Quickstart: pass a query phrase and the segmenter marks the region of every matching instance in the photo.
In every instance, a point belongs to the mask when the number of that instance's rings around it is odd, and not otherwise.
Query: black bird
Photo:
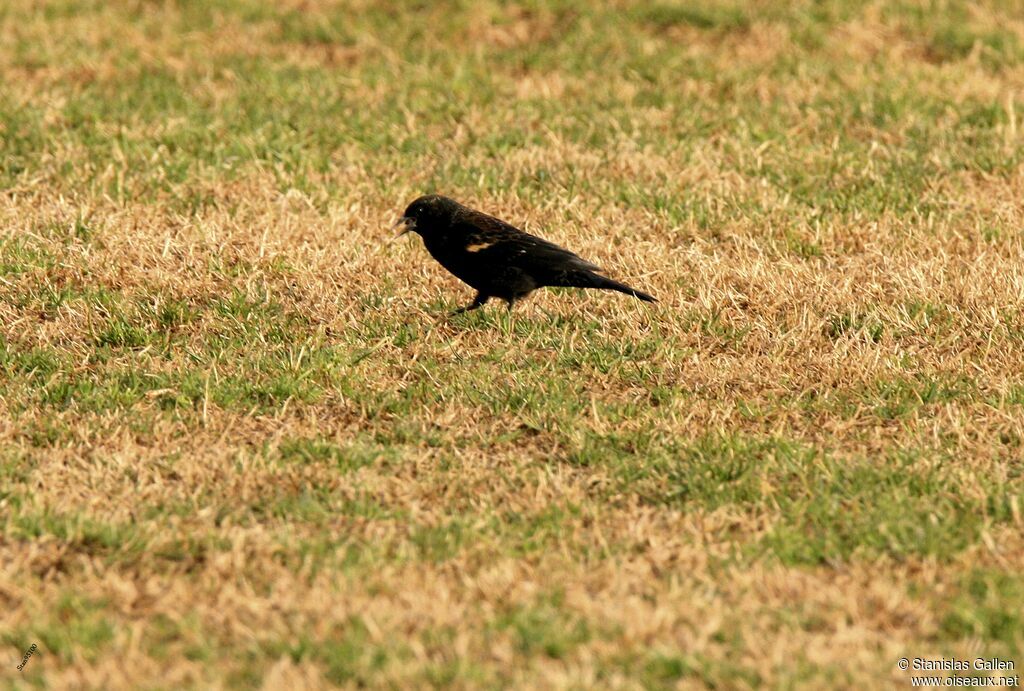
[[[409,205],[395,227],[406,226],[399,236],[413,230],[422,237],[428,251],[447,270],[478,291],[473,303],[457,310],[453,314],[478,309],[492,296],[505,300],[510,311],[515,302],[541,287],[550,286],[606,289],[621,292],[649,302],[657,302],[654,297],[601,275],[597,266],[550,242],[522,231],[501,220],[465,206],[449,198],[438,195],[426,195],[418,198]]]

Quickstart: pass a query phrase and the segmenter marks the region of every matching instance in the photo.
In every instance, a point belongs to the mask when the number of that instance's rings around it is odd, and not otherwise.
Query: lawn
[[[0,7],[0,685],[12,688],[885,688],[911,687],[899,658],[1000,658],[1024,665],[1024,13],[1018,0],[803,0],[614,2],[137,0],[6,0]],[[392,242],[389,228],[412,198],[439,191],[568,247],[661,300],[652,306],[616,293],[545,289],[508,312],[501,303],[450,318],[474,294],[429,258],[416,235]]]

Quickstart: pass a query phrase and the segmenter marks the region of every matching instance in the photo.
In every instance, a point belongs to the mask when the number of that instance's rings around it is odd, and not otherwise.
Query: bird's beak
[[[400,227],[404,229],[396,235],[394,239],[401,237],[415,228],[416,223],[414,218],[403,216],[391,227],[392,232]]]

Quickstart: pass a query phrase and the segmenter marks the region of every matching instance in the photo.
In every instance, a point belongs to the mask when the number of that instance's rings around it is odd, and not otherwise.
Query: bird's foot
[[[449,313],[449,316],[453,316],[478,309],[484,305],[487,301],[489,296],[485,295],[482,293],[478,293],[473,302],[467,306],[461,307]]]

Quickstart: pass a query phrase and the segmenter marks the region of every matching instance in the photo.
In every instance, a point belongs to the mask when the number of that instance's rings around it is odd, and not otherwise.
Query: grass
[[[1024,12],[1010,0],[927,2],[534,2],[16,2],[0,6],[0,601],[1,683],[12,688],[314,687],[835,688],[910,684],[898,658],[1021,658],[1024,339],[1022,297]],[[387,227],[414,196],[442,191],[566,245],[661,299],[652,307],[612,294],[542,291],[509,315],[501,307],[445,318],[472,293],[431,262],[415,237],[389,244]],[[21,673],[15,669],[32,643],[39,647]]]

